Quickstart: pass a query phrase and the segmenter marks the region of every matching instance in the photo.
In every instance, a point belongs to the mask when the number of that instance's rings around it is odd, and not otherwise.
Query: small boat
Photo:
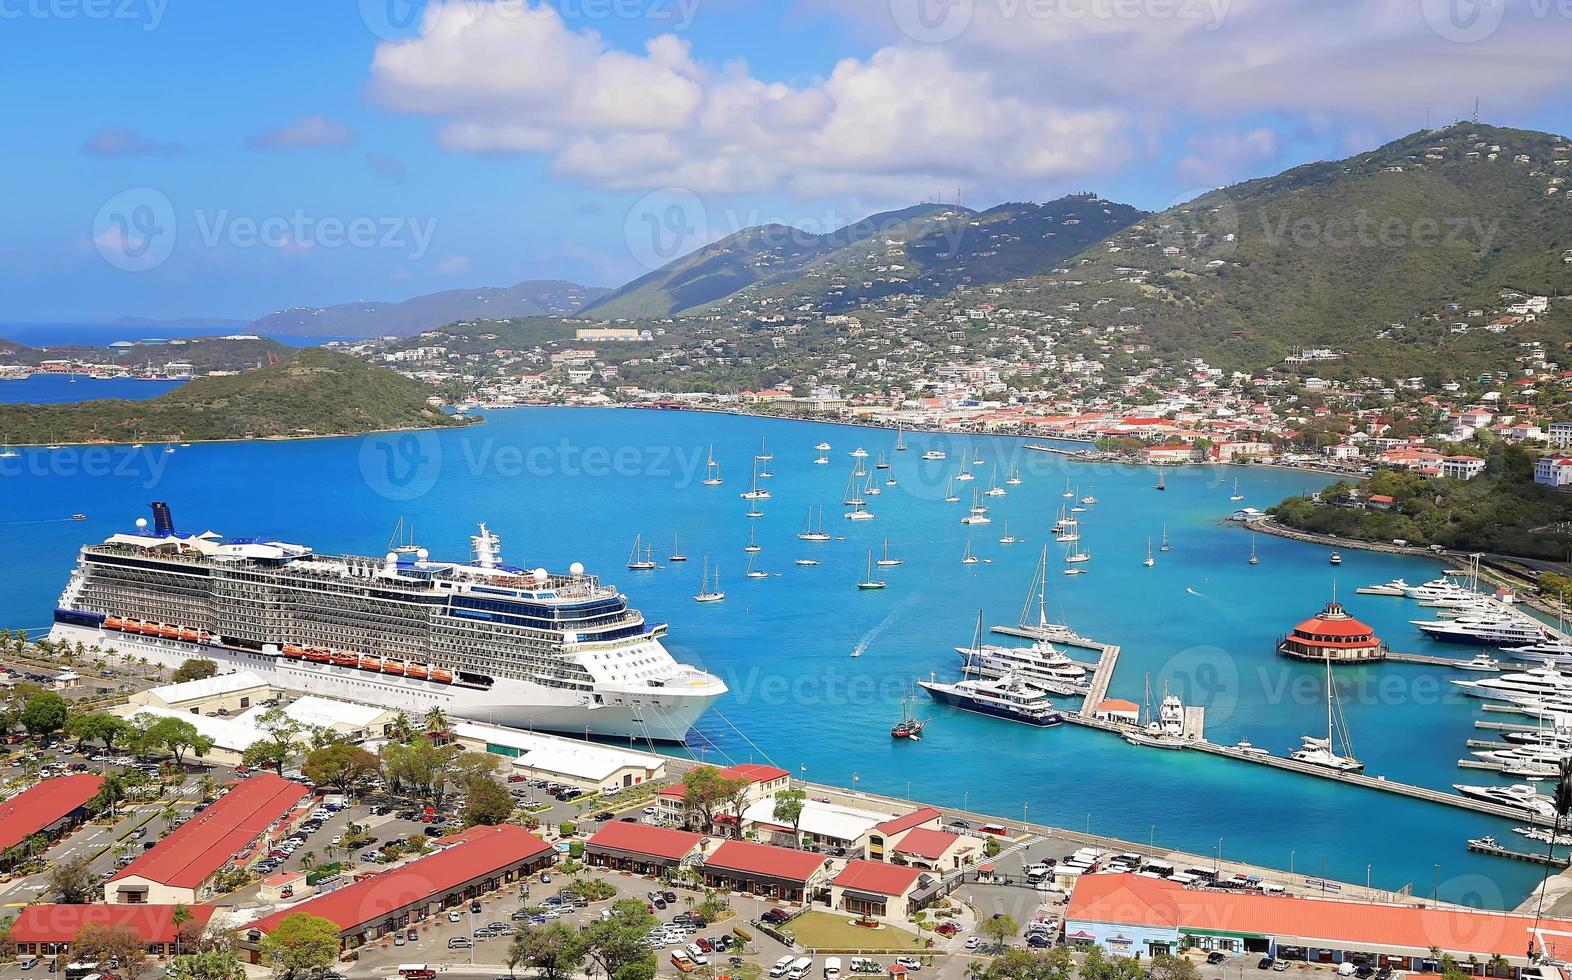
[[[1066,499],[1073,499],[1075,496],[1075,492],[1071,489],[1069,478],[1066,478],[1066,486],[1064,491],[1062,497]]]
[[[885,482],[885,486],[897,486],[897,481],[893,476],[889,476]]]
[[[641,545],[640,537],[636,535],[635,540],[629,554],[626,565],[629,570],[652,570],[657,567],[650,554],[651,549]]]
[[[752,519],[758,519],[764,517],[764,512],[754,504],[745,514],[746,517]]]
[[[167,454],[173,454],[176,450],[173,440],[170,440],[166,445],[164,452]]]
[[[873,578],[873,562],[871,549],[868,552],[867,578],[856,585],[859,590],[881,590],[886,588],[887,583],[881,580],[877,580]]]
[[[684,562],[688,560],[687,556],[679,549],[677,537],[674,533],[674,540],[672,553],[668,557],[667,562]]]
[[[1255,746],[1247,740],[1240,740],[1231,747],[1241,753],[1248,755],[1264,756],[1271,755],[1268,750]]]
[[[1006,485],[1019,485],[1023,482],[1019,474],[1018,466],[1012,466],[1009,476],[1004,481]]]
[[[1240,492],[1237,476],[1234,481],[1233,493],[1231,495],[1229,499],[1236,502],[1244,499],[1244,496]]]
[[[8,459],[19,458],[21,455],[8,444],[0,445],[0,459]]]
[[[1259,558],[1256,550],[1255,539],[1254,535],[1252,533],[1251,546],[1251,551],[1249,559],[1249,565],[1259,565]]]
[[[953,483],[953,477],[947,481],[945,492],[944,502],[949,503],[959,502],[959,496],[954,492]]]
[[[931,461],[945,460],[947,456],[945,452],[938,450],[928,450],[922,454],[921,459]]]
[[[849,455],[860,460],[867,457],[869,454],[865,449],[859,446],[850,453]]]
[[[882,470],[886,470],[890,468],[890,464],[887,459],[883,450],[881,450],[879,456],[875,465],[875,469]]]
[[[891,737],[898,740],[915,741],[920,741],[926,722],[916,717],[915,712],[915,694],[910,697],[903,696],[901,700],[902,710],[902,719],[892,727]]]
[[[747,553],[752,554],[760,552],[762,549],[756,540],[756,528],[750,525],[749,539],[743,550]]]
[[[1148,539],[1146,556],[1143,562],[1144,566],[1149,568],[1155,566],[1155,559],[1152,552],[1152,542],[1150,536]]]
[[[998,540],[1000,544],[1010,545],[1019,543],[1020,539],[1009,532],[1008,522],[1006,519],[1004,527],[1004,534]]]
[[[724,599],[725,593],[719,589],[718,573],[717,569],[713,586],[710,584],[707,555],[704,562],[704,570],[701,580],[701,588],[699,593],[694,595],[693,599],[697,602],[706,603],[718,602]]]
[[[88,519],[86,514],[82,513],[75,513],[70,516],[71,521],[84,521]]]
[[[794,563],[799,566],[817,566],[821,564],[820,560],[809,558],[797,558]]]
[[[816,465],[827,465],[829,461],[828,457],[821,454],[812,461]]]
[[[1164,524],[1162,530],[1161,542],[1159,550],[1166,553],[1170,551],[1171,547],[1166,534],[1166,524]]]
[[[829,541],[832,537],[823,529],[823,509],[821,505],[817,526],[814,525],[812,508],[810,507],[802,530],[797,534],[798,540],[818,542]]]
[[[706,464],[706,476],[701,480],[701,484],[705,486],[718,486],[722,484],[718,465],[713,456],[713,446],[711,446],[709,452]]]
[[[1501,662],[1485,653],[1480,653],[1471,660],[1455,664],[1456,669],[1479,672],[1499,672],[1502,668]]]
[[[984,493],[985,496],[993,497],[1006,495],[1007,492],[1003,486],[999,485],[996,481],[996,473],[997,469],[996,466],[990,477],[990,486]]]
[[[1369,585],[1355,589],[1357,594],[1368,595],[1377,595],[1397,597],[1403,597],[1411,587],[1404,579],[1399,578],[1387,583],[1376,585]]]
[[[881,567],[893,567],[901,565],[904,562],[900,559],[891,557],[889,551],[889,543],[887,537],[884,540],[884,556],[875,563]]]
[[[968,539],[965,548],[961,562],[964,565],[968,565],[977,564],[979,561],[978,557],[973,554],[970,539]]]
[[[1342,562],[1342,558],[1339,553],[1334,551],[1329,557],[1329,563],[1333,565],[1340,565]]]
[[[752,579],[764,579],[769,577],[769,572],[759,569],[755,567],[754,558],[750,554],[748,567],[745,573],[745,577]]]
[[[898,425],[897,430],[897,439],[894,448],[896,452],[902,452],[907,451],[908,447],[904,442],[903,431]]]
[[[1165,474],[1160,468],[1158,481],[1154,488],[1159,491],[1166,491]]]
[[[827,441],[820,441],[814,448],[821,453],[829,451],[832,447]]]
[[[451,672],[447,670],[433,667],[430,671],[430,679],[435,682],[447,684],[453,682],[453,676]]]

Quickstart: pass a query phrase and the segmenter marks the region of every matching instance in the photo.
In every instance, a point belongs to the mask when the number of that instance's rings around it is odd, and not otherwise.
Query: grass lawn
[[[887,925],[876,929],[857,926],[852,920],[826,912],[811,911],[791,921],[786,927],[801,946],[823,949],[857,949],[902,951],[923,949],[922,943],[913,932]]]

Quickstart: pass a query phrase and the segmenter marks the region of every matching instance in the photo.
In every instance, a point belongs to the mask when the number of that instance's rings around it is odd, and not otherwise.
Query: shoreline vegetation
[[[240,374],[198,378],[155,398],[143,400],[107,399],[45,404],[0,404],[0,440],[22,446],[78,446],[326,438],[389,431],[445,428],[473,424],[467,417],[450,415],[431,403],[431,387],[351,356],[317,348],[305,348],[279,363]]]

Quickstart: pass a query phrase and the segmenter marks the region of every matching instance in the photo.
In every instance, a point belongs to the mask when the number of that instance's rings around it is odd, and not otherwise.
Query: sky
[[[96,322],[122,316],[251,318],[273,311],[545,278],[614,287],[708,241],[768,220],[824,232],[878,211],[936,199],[978,208],[1087,190],[1155,211],[1214,187],[1372,148],[1398,136],[1472,115],[1477,97],[1483,122],[1572,134],[1572,0],[428,0],[273,0],[255,5],[208,0],[0,0],[0,321]]]

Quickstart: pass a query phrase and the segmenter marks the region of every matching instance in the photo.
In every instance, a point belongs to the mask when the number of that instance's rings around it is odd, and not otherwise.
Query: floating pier
[[[1513,850],[1496,843],[1489,843],[1482,840],[1469,840],[1466,848],[1472,852],[1513,859],[1560,869],[1565,869],[1572,865],[1572,861],[1562,857],[1552,858],[1546,854],[1525,852]]]
[[[1103,645],[1098,663],[1094,669],[1090,688],[1081,705],[1080,714],[1083,719],[1090,719],[1097,706],[1105,699],[1120,652],[1119,645]]]

